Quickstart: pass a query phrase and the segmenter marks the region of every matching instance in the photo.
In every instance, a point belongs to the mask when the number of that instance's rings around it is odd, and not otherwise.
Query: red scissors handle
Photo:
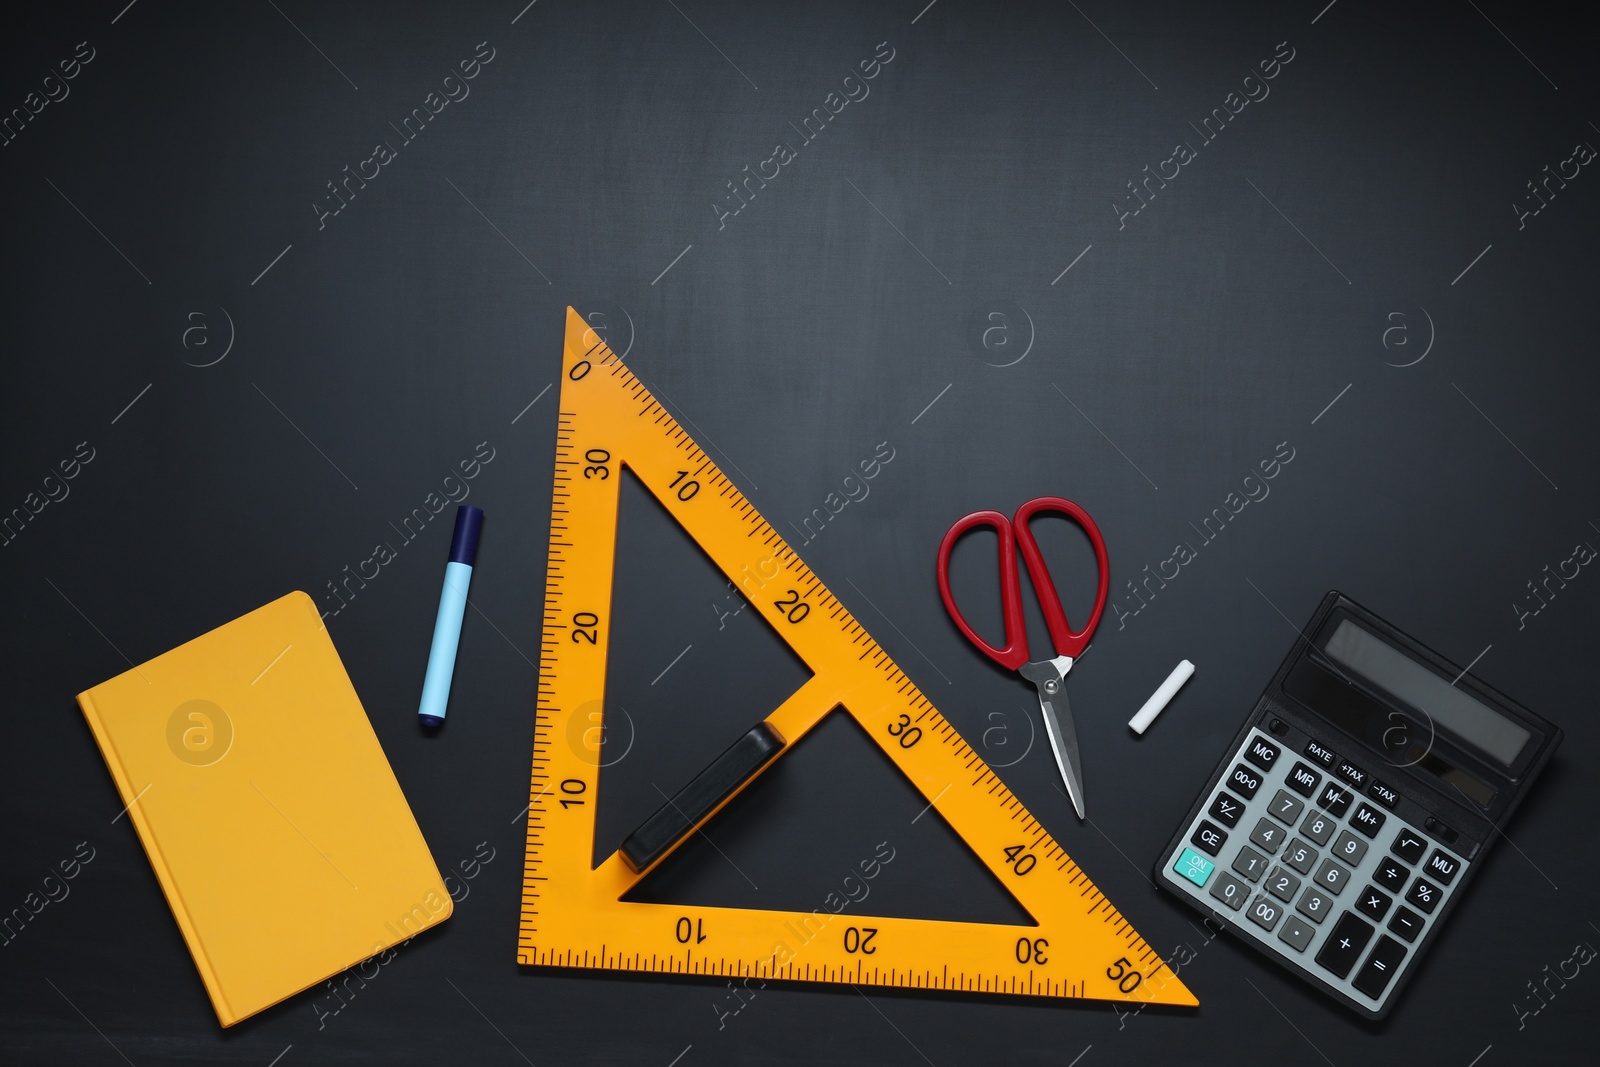
[[[1010,520],[997,511],[979,511],[963,517],[948,530],[941,542],[937,560],[937,577],[944,606],[964,636],[998,664],[1014,671],[1030,660],[1015,550],[1020,549],[1057,654],[1076,658],[1082,654],[1103,613],[1109,589],[1109,562],[1101,532],[1087,512],[1071,501],[1058,497],[1039,497],[1024,503]],[[998,648],[984,640],[967,622],[954,601],[948,578],[949,556],[957,539],[979,525],[994,528],[999,536],[999,563],[1005,646]],[[1028,522],[1039,512],[1053,512],[1068,515],[1084,529],[1095,551],[1098,571],[1098,587],[1094,606],[1085,627],[1073,632]]]

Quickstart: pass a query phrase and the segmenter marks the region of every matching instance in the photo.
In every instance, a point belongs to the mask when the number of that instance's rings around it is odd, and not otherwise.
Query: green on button
[[[1204,887],[1215,866],[1210,860],[1186,847],[1177,860],[1174,869],[1198,887]]]

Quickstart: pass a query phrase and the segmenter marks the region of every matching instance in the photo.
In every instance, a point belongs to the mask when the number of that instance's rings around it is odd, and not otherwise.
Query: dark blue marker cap
[[[460,505],[457,512],[449,558],[449,562],[462,563],[468,566],[474,565],[485,512],[476,506]]]

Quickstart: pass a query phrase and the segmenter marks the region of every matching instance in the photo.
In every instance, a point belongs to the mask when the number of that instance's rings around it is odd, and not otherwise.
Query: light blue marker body
[[[441,726],[445,719],[456,658],[483,516],[481,509],[463,505],[458,510],[450,557],[446,569],[419,709],[419,720],[425,727]]]

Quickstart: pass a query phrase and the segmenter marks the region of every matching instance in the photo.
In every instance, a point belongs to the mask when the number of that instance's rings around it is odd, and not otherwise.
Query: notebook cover
[[[228,1027],[442,921],[452,913],[451,898],[312,599],[305,592],[293,592],[81,694],[78,698],[223,1025]]]

